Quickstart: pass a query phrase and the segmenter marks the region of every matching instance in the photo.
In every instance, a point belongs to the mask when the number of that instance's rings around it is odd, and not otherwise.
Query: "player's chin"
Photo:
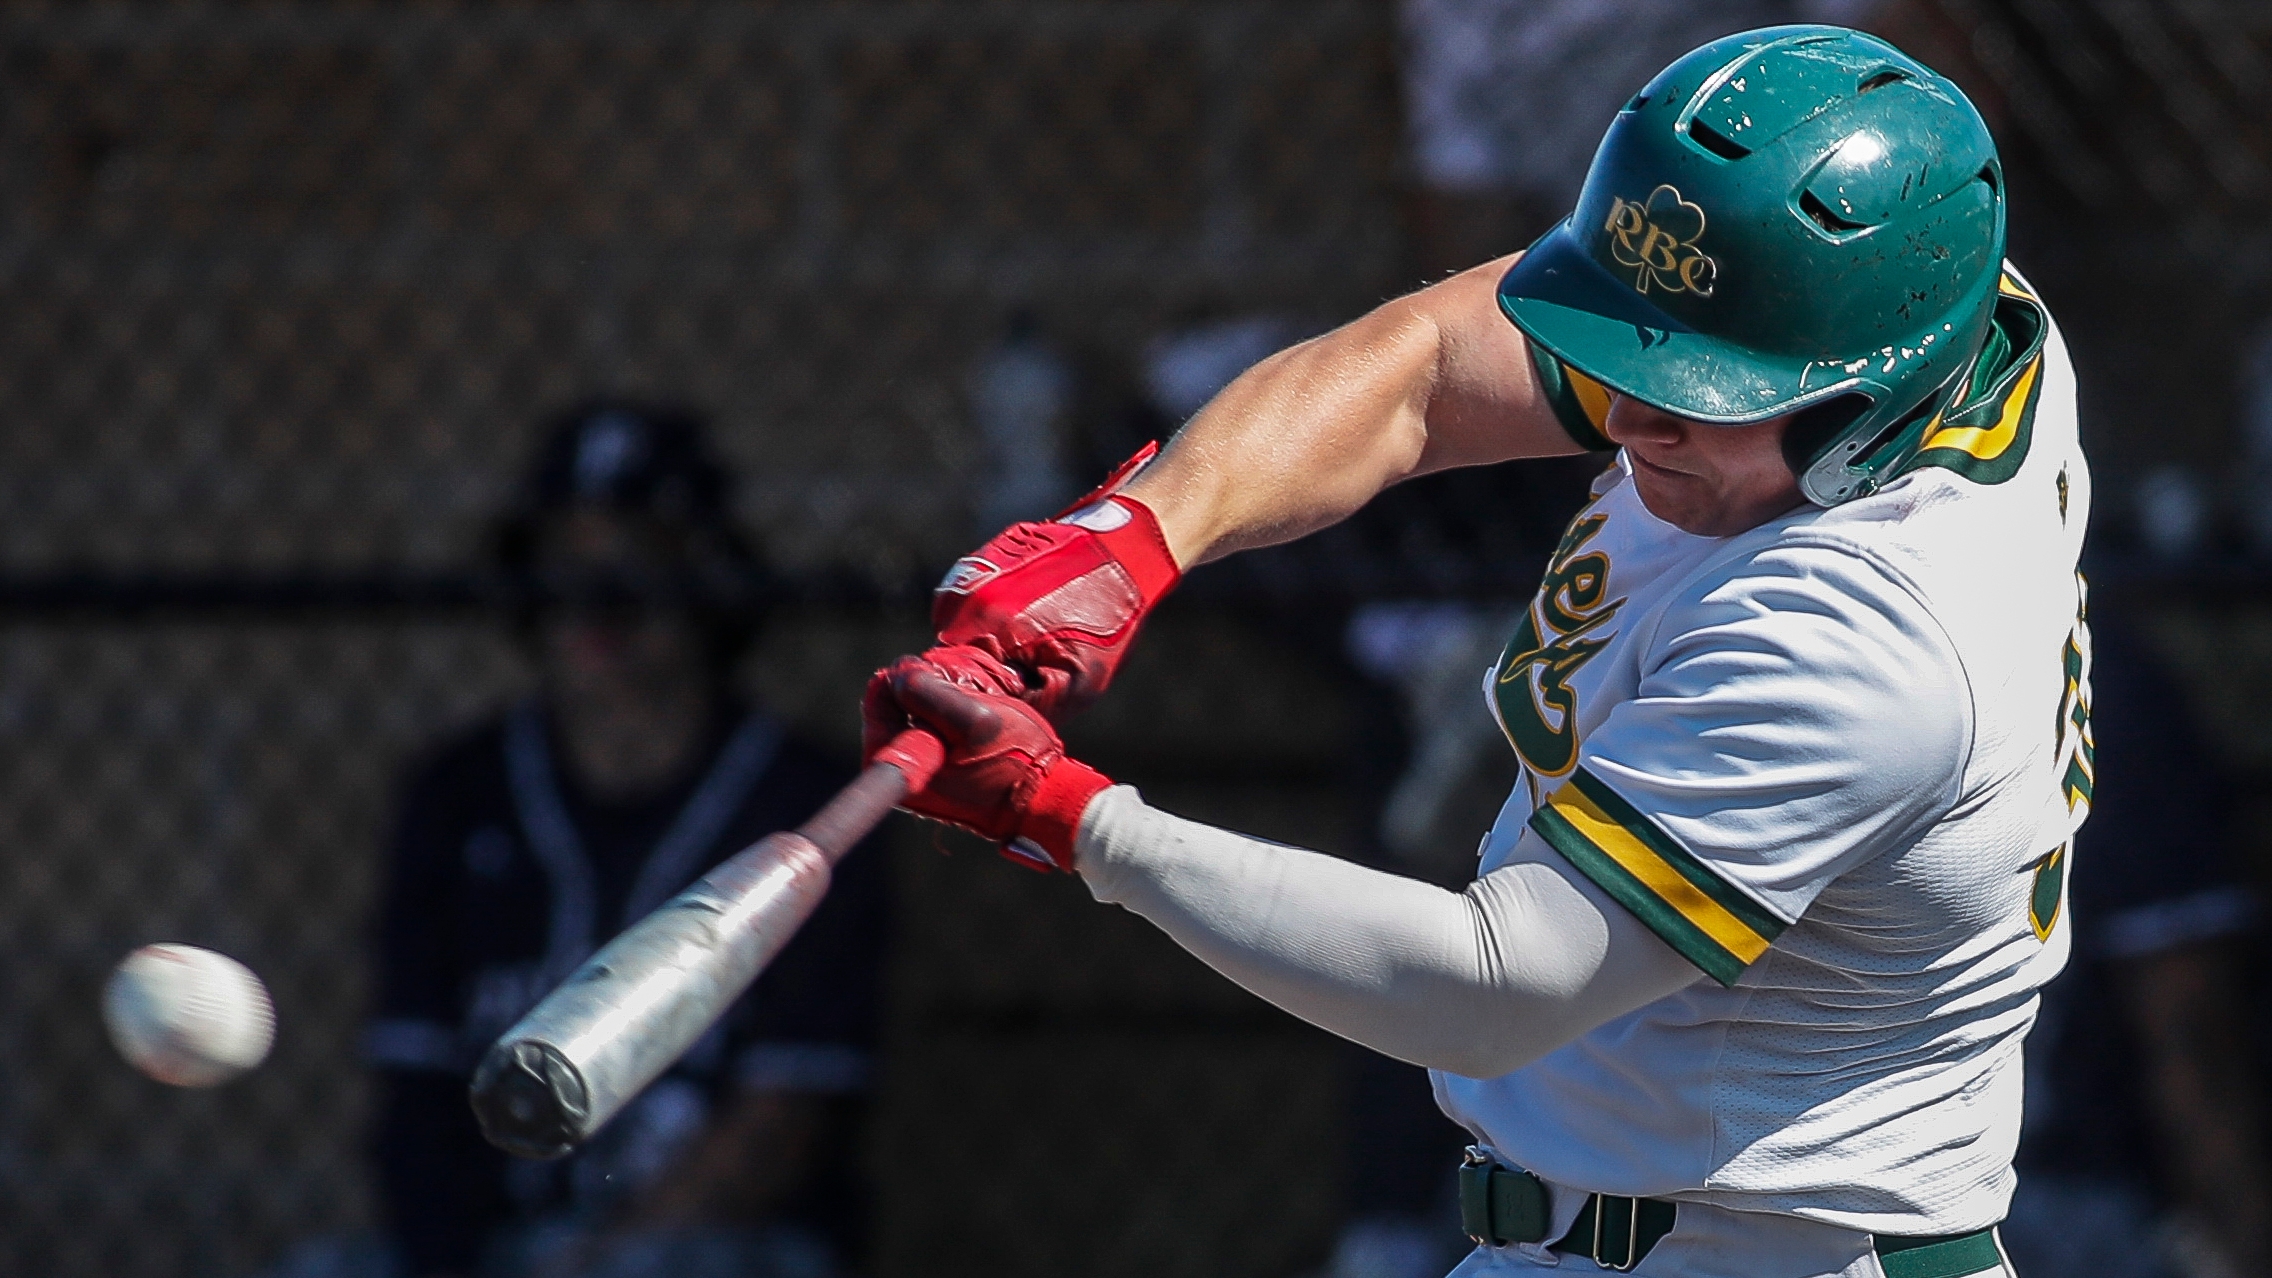
[[[1773,512],[1738,499],[1701,477],[1685,475],[1665,481],[1637,483],[1637,489],[1645,507],[1657,518],[1687,534],[1716,538],[1736,535],[1758,525]]]
[[[1660,520],[1687,531],[1697,531],[1696,525],[1708,522],[1718,506],[1712,489],[1698,476],[1651,466],[1636,464],[1634,475],[1637,491],[1647,509]]]

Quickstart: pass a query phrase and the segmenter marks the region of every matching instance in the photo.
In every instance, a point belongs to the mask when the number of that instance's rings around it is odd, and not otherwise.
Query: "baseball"
[[[156,1081],[179,1087],[212,1087],[256,1066],[266,1057],[274,1037],[274,1013],[268,993],[258,977],[243,965],[219,953],[187,944],[147,944],[125,957],[106,985],[103,1008],[105,1022],[114,1045],[131,1065]]]

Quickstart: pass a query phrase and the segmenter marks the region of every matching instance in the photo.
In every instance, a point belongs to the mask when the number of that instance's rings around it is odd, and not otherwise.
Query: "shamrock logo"
[[[1708,222],[1701,206],[1685,200],[1676,188],[1668,184],[1657,186],[1644,202],[1617,197],[1604,226],[1613,260],[1634,271],[1635,290],[1644,294],[1654,289],[1711,298],[1716,284],[1718,262],[1697,247]]]

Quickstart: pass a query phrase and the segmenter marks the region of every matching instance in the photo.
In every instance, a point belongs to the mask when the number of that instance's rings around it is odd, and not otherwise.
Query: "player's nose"
[[[1622,394],[1613,395],[1611,407],[1603,422],[1604,433],[1619,445],[1644,444],[1666,447],[1676,445],[1684,438],[1690,423],[1682,418]]]

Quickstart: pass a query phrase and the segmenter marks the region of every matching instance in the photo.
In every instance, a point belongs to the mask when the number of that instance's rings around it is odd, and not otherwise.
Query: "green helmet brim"
[[[1683,417],[1725,426],[1752,423],[1804,408],[1855,389],[1881,396],[1884,390],[1853,374],[1826,378],[1819,362],[1781,357],[1700,332],[1655,306],[1628,281],[1609,274],[1571,235],[1567,220],[1543,236],[1505,275],[1497,288],[1501,311],[1531,340],[1563,362],[1614,391]]]

